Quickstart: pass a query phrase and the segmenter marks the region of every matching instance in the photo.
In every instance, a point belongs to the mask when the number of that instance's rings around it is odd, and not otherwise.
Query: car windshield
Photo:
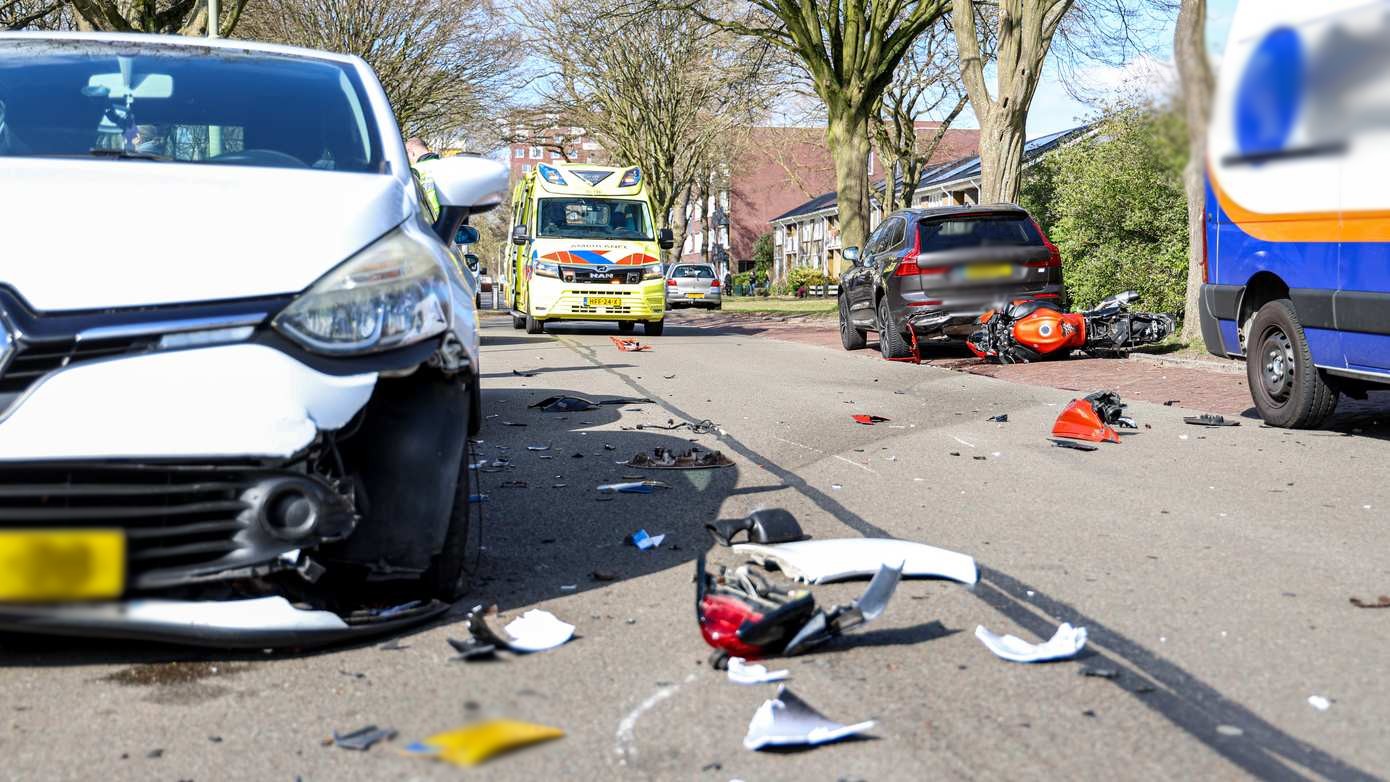
[[[688,278],[713,279],[715,275],[712,267],[702,266],[677,266],[670,275],[675,278]]]
[[[540,200],[538,236],[564,238],[640,240],[650,241],[654,238],[645,202],[629,200],[575,197],[571,198],[546,198]]]
[[[369,104],[354,70],[331,62],[283,56],[199,48],[59,42],[21,41],[0,45],[0,157],[72,157],[300,168],[358,172],[384,171],[380,142],[365,107]]]
[[[1042,242],[1041,236],[1031,220],[1025,217],[1001,216],[925,221],[919,224],[920,252],[927,253],[982,246],[1040,246]]]

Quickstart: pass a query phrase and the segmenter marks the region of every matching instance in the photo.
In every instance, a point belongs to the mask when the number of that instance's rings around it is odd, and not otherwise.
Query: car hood
[[[254,297],[298,292],[404,219],[409,212],[403,186],[393,176],[304,170],[128,161],[0,159],[0,243],[0,285],[10,286],[38,311],[102,309]]]

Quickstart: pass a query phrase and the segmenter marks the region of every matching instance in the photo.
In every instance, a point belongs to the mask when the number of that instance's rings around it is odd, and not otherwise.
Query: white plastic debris
[[[829,720],[782,685],[779,689],[776,698],[764,702],[753,716],[744,740],[745,749],[756,750],[776,746],[814,746],[842,739],[871,729],[875,723],[871,721],[845,725]]]
[[[1033,644],[1012,635],[998,636],[981,625],[977,627],[976,635],[996,656],[1009,661],[1024,663],[1051,661],[1071,658],[1080,652],[1085,646],[1087,634],[1085,628],[1077,628],[1063,622],[1051,639],[1041,644]]]
[[[765,666],[758,664],[749,664],[741,657],[731,657],[728,661],[728,678],[731,682],[748,685],[777,682],[787,679],[790,675],[788,670],[769,671]]]
[[[527,652],[543,651],[557,647],[567,642],[573,636],[574,626],[563,622],[547,611],[532,609],[506,625],[505,630],[511,638],[509,643],[515,650]]]
[[[1307,699],[1309,704],[1320,711],[1327,711],[1331,705],[1330,699],[1319,695],[1314,695]]]
[[[736,552],[759,564],[773,563],[790,578],[816,584],[873,576],[886,564],[896,566],[902,562],[902,577],[929,577],[944,578],[968,584],[977,583],[978,570],[974,559],[967,555],[915,542],[884,538],[854,538],[797,541],[775,544],[740,543],[733,546]]]

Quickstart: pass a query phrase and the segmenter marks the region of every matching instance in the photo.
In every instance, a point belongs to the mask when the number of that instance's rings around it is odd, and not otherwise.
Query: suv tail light
[[[951,266],[920,266],[921,255],[914,259],[901,261],[894,273],[895,276],[902,277],[915,275],[934,276],[943,276],[950,271]]]
[[[1049,253],[1049,259],[1046,261],[1031,261],[1024,264],[1027,268],[1057,268],[1061,266],[1061,257],[1059,249],[1052,243],[1035,219],[1030,219],[1034,226],[1037,230],[1045,246]]]

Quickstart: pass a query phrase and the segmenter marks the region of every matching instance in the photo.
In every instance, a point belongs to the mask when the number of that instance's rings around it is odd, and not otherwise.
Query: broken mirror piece
[[[1184,422],[1190,425],[1194,425],[1210,427],[1230,427],[1239,426],[1240,422],[1235,420],[1227,419],[1223,416],[1214,414],[1200,414],[1202,415],[1184,417]]]
[[[692,448],[682,453],[658,446],[650,453],[643,452],[635,454],[624,466],[647,469],[706,469],[732,466],[733,462],[719,451],[708,451],[698,448]]]
[[[984,643],[989,650],[1002,659],[1022,663],[1029,663],[1068,659],[1079,653],[1084,647],[1087,635],[1085,628],[1074,627],[1067,623],[1062,623],[1051,639],[1041,644],[1034,644],[1012,635],[998,636],[981,625],[977,627],[976,637]]]
[[[851,417],[856,422],[863,425],[872,425],[887,422],[891,419],[875,415],[863,414],[856,414]]]
[[[421,741],[412,743],[403,749],[404,754],[435,759],[461,766],[475,766],[504,753],[539,743],[561,738],[565,735],[564,731],[554,727],[505,719],[497,719],[482,722],[431,736]]]
[[[865,732],[874,726],[873,720],[847,725],[830,720],[782,685],[775,698],[765,701],[754,714],[744,740],[745,749],[754,750],[785,746],[815,746],[835,741]]]
[[[395,730],[387,728],[379,728],[375,725],[370,725],[342,735],[335,730],[332,735],[332,743],[340,748],[358,751],[366,751],[379,742],[393,739],[398,734]]]
[[[651,494],[657,489],[671,489],[670,485],[661,481],[649,480],[642,481],[610,484],[599,485],[596,490],[602,493],[622,493]]]
[[[789,678],[790,674],[788,670],[769,671],[766,666],[750,663],[739,657],[731,657],[727,662],[727,674],[729,681],[738,684],[749,685],[778,682]]]
[[[665,534],[652,536],[644,529],[640,529],[625,538],[624,543],[635,547],[643,551],[651,549],[658,548],[664,540]]]

